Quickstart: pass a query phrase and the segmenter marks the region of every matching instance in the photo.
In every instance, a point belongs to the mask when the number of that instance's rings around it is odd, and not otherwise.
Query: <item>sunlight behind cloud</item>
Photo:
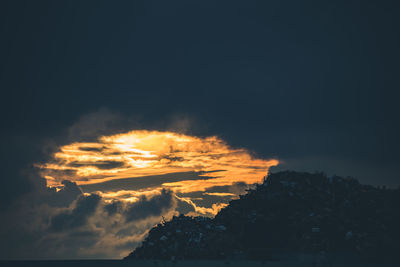
[[[108,200],[116,199],[134,202],[142,194],[167,188],[178,194],[187,194],[193,192],[204,192],[206,196],[222,197],[235,195],[228,192],[217,192],[207,193],[207,189],[215,187],[231,186],[235,183],[253,184],[261,181],[267,173],[269,168],[278,164],[277,160],[256,159],[246,149],[229,147],[222,139],[215,136],[203,138],[170,132],[136,130],[125,133],[99,137],[97,142],[77,142],[60,147],[59,151],[53,155],[52,161],[39,165],[42,175],[47,181],[48,186],[60,188],[63,180],[69,180],[75,182],[83,188],[101,184],[105,184],[123,179],[143,179],[146,184],[146,177],[161,176],[160,181],[158,185],[153,184],[146,189],[146,185],[139,190],[121,188],[114,190],[103,186],[98,193]],[[176,181],[167,177],[168,174],[183,174],[191,172],[193,176],[185,176]]]

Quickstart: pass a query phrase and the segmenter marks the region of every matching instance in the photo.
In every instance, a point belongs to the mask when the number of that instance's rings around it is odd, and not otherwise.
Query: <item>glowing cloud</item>
[[[269,168],[278,164],[277,160],[255,159],[246,149],[229,147],[223,140],[214,136],[204,138],[169,132],[137,130],[120,134],[99,137],[97,142],[77,142],[60,147],[59,151],[53,155],[53,161],[38,165],[44,178],[46,178],[48,186],[55,187],[62,187],[62,181],[67,179],[74,182],[83,187],[95,184],[99,184],[116,180],[151,177],[176,173],[195,173],[197,178],[190,177],[176,181],[172,181],[168,179],[163,180],[156,186],[150,186],[137,192],[130,190],[101,190],[100,194],[109,200],[116,199],[134,202],[140,195],[155,189],[168,188],[176,193],[206,192],[208,188],[219,186],[229,186],[239,182],[250,184],[260,182],[267,173]],[[228,196],[233,195],[226,192],[214,193],[207,194],[213,196]]]

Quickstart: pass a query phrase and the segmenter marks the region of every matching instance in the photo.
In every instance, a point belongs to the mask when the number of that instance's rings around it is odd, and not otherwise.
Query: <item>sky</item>
[[[357,0],[337,1],[152,1],[43,1],[6,0],[0,2],[0,117],[1,172],[0,180],[0,259],[120,258],[127,255],[143,238],[152,226],[179,213],[212,216],[254,183],[261,182],[268,172],[281,170],[322,171],[330,175],[352,176],[363,183],[396,187],[400,185],[399,144],[400,127],[398,121],[400,39],[397,1]]]

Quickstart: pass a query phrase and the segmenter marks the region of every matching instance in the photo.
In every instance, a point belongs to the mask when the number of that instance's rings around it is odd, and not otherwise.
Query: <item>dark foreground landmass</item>
[[[220,211],[215,218],[189,217],[181,215],[151,229],[146,239],[125,259],[134,259],[138,260],[151,259],[179,261],[186,260],[266,260],[271,264],[278,261],[297,261],[305,255],[309,255],[307,262],[310,263],[316,260],[327,263],[340,262],[389,263],[398,262],[400,245],[400,189],[389,189],[360,184],[357,180],[351,178],[329,177],[321,173],[304,173],[287,171],[269,175],[264,182],[236,200],[232,200],[228,206]]]

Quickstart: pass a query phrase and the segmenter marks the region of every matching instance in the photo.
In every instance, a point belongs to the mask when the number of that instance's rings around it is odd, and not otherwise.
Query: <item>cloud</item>
[[[250,185],[262,180],[270,167],[277,164],[277,160],[256,159],[247,149],[230,147],[219,137],[199,137],[171,132],[137,130],[119,134],[105,135],[95,138],[74,142],[61,146],[50,161],[39,165],[42,176],[46,178],[50,190],[56,191],[51,197],[65,200],[64,205],[70,201],[69,205],[62,207],[61,203],[53,209],[46,229],[37,246],[48,248],[53,255],[72,255],[76,257],[100,255],[114,257],[131,251],[142,239],[150,228],[161,221],[161,216],[168,218],[174,214],[181,213],[192,216],[214,216],[233,199],[237,198]],[[80,247],[79,251],[72,251],[72,247]],[[71,203],[72,196],[78,198]]]
[[[108,181],[99,183],[91,184],[84,184],[79,186],[87,193],[98,191],[106,192],[110,191],[131,190],[140,190],[148,188],[156,187],[160,187],[163,183],[170,182],[175,182],[187,180],[194,180],[212,178],[211,176],[204,176],[208,173],[202,172],[195,172],[191,171],[189,172],[169,173],[167,174],[138,177],[115,179]]]
[[[146,176],[150,177],[159,175],[194,172],[205,177],[193,183],[187,180],[177,181],[166,181],[162,184],[172,190],[185,192],[196,191],[203,191],[210,187],[228,185],[238,182],[245,182],[249,184],[259,182],[271,166],[277,165],[278,161],[274,159],[255,159],[250,152],[242,148],[232,148],[221,139],[215,136],[207,137],[199,137],[171,132],[136,130],[119,134],[104,135],[90,142],[74,142],[60,147],[59,151],[53,154],[53,159],[48,162],[36,165],[41,169],[42,176],[47,179],[50,186],[59,187],[62,180],[66,178],[66,172],[73,172],[69,179],[73,180],[79,185],[100,184],[109,181],[131,178],[137,178]],[[207,179],[207,173],[213,172],[213,179]]]
[[[99,136],[106,135],[120,131],[126,130],[133,127],[138,127],[137,120],[132,117],[128,118],[119,112],[113,111],[105,107],[104,107],[92,112],[83,115],[72,125],[68,128],[67,132],[68,134],[67,139],[75,141],[80,140],[86,140],[86,141],[95,139]],[[90,150],[90,148],[86,148],[86,150]]]
[[[180,133],[138,130],[134,131],[122,131],[121,123],[124,119],[116,119],[118,115],[103,110],[83,117],[70,129],[59,147],[53,147],[54,153],[40,164],[40,177],[33,174],[37,169],[29,169],[30,175],[25,177],[30,186],[29,190],[19,198],[20,202],[6,213],[2,213],[0,236],[1,241],[0,258],[106,258],[119,258],[127,255],[145,236],[148,230],[161,221],[163,216],[167,219],[178,213],[196,216],[200,215],[213,216],[233,198],[243,186],[261,179],[276,161],[254,158],[247,149],[231,147],[218,137],[198,137]],[[187,121],[182,121],[173,126],[187,133]]]
[[[94,167],[101,170],[105,170],[123,167],[125,163],[124,162],[109,160],[102,161],[104,160],[98,160],[100,161],[89,162],[79,161],[71,162],[66,166],[69,166],[73,168],[86,167]],[[90,150],[88,151],[92,151],[94,150]]]
[[[204,193],[204,195],[214,196],[221,197],[228,197],[235,196],[235,194],[231,193],[221,193],[217,192],[213,193],[206,193],[208,192]]]
[[[25,207],[13,213],[8,213],[6,217],[2,217],[0,235],[2,242],[8,242],[8,246],[0,250],[0,258],[16,258],[20,259],[29,258],[57,259],[74,258],[120,258],[127,255],[136,245],[142,241],[148,230],[161,221],[163,215],[167,220],[176,213],[177,199],[173,192],[161,189],[149,192],[139,197],[136,202],[117,201],[107,202],[98,194],[81,194],[67,206],[55,205],[49,205],[42,201],[36,202],[29,210]],[[47,197],[64,198],[57,195],[62,195],[76,186],[74,183],[65,181],[66,191],[49,191]]]
[[[47,190],[49,193],[45,195],[41,196],[44,202],[51,206],[65,207],[70,205],[73,201],[83,194],[82,190],[78,187],[76,183],[67,180],[63,180],[65,181],[62,181],[63,186],[58,192],[53,189],[48,188],[50,189]]]
[[[56,231],[63,231],[81,226],[85,224],[88,217],[90,217],[95,211],[100,201],[100,196],[93,194],[89,196],[82,196],[78,198],[75,205],[72,210],[67,210],[58,214],[52,218],[50,226],[51,230]]]
[[[104,204],[104,209],[107,213],[110,217],[111,216],[117,213],[120,213],[123,207],[123,203],[120,201],[117,200],[105,205]]]
[[[151,216],[159,216],[164,213],[171,208],[176,206],[174,197],[171,191],[166,191],[168,190],[163,189],[160,195],[156,195],[148,199],[146,196],[141,197],[140,200],[132,204],[124,213],[125,217],[128,222],[132,221],[136,221]]]
[[[124,214],[123,220],[127,222],[138,221],[140,217],[158,216],[170,207],[175,202],[173,211],[190,215],[215,216],[219,210],[228,204],[230,200],[237,198],[249,185],[260,182],[267,173],[269,168],[279,163],[275,159],[256,159],[250,152],[243,148],[232,148],[220,138],[215,136],[207,137],[199,137],[180,133],[164,131],[136,130],[118,134],[104,135],[89,141],[80,141],[61,146],[50,161],[38,165],[42,173],[51,187],[62,188],[59,182],[69,176],[85,193],[94,193],[100,196],[104,202],[108,202],[106,214]],[[67,221],[68,214],[61,214],[61,218]]]
[[[207,217],[215,216],[220,210],[228,205],[228,204],[225,203],[215,202],[211,204],[211,207],[208,207],[198,206],[192,199],[188,198],[180,197],[176,197],[182,202],[179,207],[183,208],[182,212],[183,211],[189,216],[209,216]],[[187,205],[183,205],[184,202]]]
[[[176,199],[172,191],[162,190],[149,195],[140,197],[135,203],[116,201],[109,203],[104,201],[101,197],[97,205],[93,201],[87,202],[89,198],[96,195],[86,196],[84,205],[81,205],[79,209],[84,210],[88,209],[92,211],[85,219],[85,223],[71,227],[61,232],[63,241],[72,242],[76,247],[78,240],[80,244],[80,251],[74,253],[76,257],[84,257],[100,255],[111,257],[122,257],[128,254],[143,238],[149,229],[162,220],[161,216],[169,218],[174,214],[176,207]],[[82,221],[80,212],[76,212],[78,204],[67,214],[71,216],[76,216],[78,221]],[[48,245],[48,241],[58,236],[57,233],[51,232],[47,235],[45,244]],[[58,216],[66,212],[61,212]]]

